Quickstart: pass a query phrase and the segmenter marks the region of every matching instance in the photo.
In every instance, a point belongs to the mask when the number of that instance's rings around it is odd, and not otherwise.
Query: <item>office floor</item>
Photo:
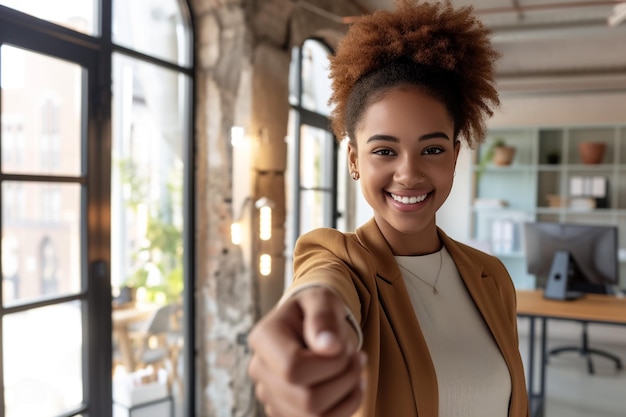
[[[626,370],[616,371],[614,363],[605,358],[594,355],[595,375],[588,375],[586,360],[575,352],[564,352],[557,356],[551,356],[546,371],[546,404],[545,417],[624,417],[626,413]],[[626,367],[626,326],[611,326],[591,325],[590,330],[590,347],[605,350],[619,356]],[[571,345],[577,340],[575,336],[580,336],[580,325],[573,323],[550,322],[551,329],[547,349],[558,346]],[[526,334],[527,323],[521,319],[519,323],[520,339],[520,349],[524,362],[527,363],[528,341]]]

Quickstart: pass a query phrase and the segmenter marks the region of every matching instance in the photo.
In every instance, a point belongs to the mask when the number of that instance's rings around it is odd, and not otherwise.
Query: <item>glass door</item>
[[[110,415],[110,402],[90,403],[94,391],[109,386],[101,382],[111,375],[103,372],[111,362],[95,346],[110,344],[110,322],[93,320],[98,309],[109,309],[107,259],[100,257],[93,244],[101,234],[103,212],[96,184],[101,177],[89,173],[88,154],[99,155],[99,164],[106,161],[97,138],[87,141],[90,130],[95,131],[89,116],[93,111],[90,89],[95,71],[95,59],[90,51],[58,47],[59,54],[55,56],[55,46],[47,45],[46,55],[37,50],[37,41],[32,39],[17,43],[13,37],[18,30],[3,23],[0,32],[0,80],[1,120],[0,143],[1,259],[2,285],[0,289],[0,385],[5,390],[0,405],[0,415],[7,417],[38,416]]]

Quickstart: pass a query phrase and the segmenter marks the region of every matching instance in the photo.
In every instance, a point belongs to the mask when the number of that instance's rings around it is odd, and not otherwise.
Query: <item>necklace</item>
[[[433,294],[438,294],[438,291],[436,287],[441,272],[442,266],[442,250],[440,250],[439,253],[439,266],[434,283],[432,285],[428,282],[417,275],[402,265],[398,263],[398,266],[408,273],[433,289]]]

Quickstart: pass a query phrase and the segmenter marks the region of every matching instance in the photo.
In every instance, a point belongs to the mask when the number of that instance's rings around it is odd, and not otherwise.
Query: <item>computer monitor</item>
[[[618,231],[616,226],[577,224],[549,222],[525,223],[524,231],[525,251],[528,274],[535,274],[540,286],[544,286],[544,297],[556,299],[573,299],[581,297],[586,293],[602,293],[611,294],[619,283],[618,252]]]

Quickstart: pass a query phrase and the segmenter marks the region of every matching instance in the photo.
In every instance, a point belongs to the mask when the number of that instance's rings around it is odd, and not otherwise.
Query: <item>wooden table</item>
[[[112,313],[113,335],[118,344],[120,351],[122,362],[127,372],[134,372],[136,364],[135,357],[133,352],[132,343],[129,334],[129,327],[131,324],[147,320],[155,313],[159,306],[150,304],[140,304],[129,307],[119,308],[113,309]]]
[[[567,301],[553,300],[544,298],[542,290],[517,290],[517,316],[530,318],[529,335],[528,382],[528,392],[531,408],[531,416],[535,417],[544,416],[545,400],[545,382],[547,327],[547,319],[555,319],[619,325],[626,325],[626,299],[608,295],[588,294],[577,300]],[[536,327],[537,319],[541,324],[541,340],[539,352],[540,356],[540,376],[539,387],[535,387],[534,378]]]

